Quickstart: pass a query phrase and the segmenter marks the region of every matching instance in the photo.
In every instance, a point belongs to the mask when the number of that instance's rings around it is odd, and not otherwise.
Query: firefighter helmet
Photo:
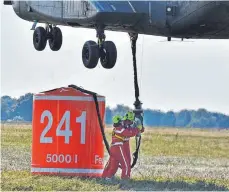
[[[115,124],[119,123],[122,119],[123,118],[119,115],[115,115],[112,119],[113,123]]]
[[[127,120],[134,121],[135,116],[134,113],[129,111],[130,112],[127,112],[123,118],[123,120]]]

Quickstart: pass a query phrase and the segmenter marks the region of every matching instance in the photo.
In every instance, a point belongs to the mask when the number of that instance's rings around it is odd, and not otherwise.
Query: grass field
[[[74,190],[87,191],[99,191],[103,190],[108,191],[123,190],[121,191],[136,190],[144,191],[149,190],[218,190],[222,191],[229,190],[229,131],[208,130],[194,129],[190,130],[186,129],[154,128],[148,128],[142,136],[142,141],[140,155],[137,165],[132,169],[132,178],[129,182],[120,180],[120,170],[113,182],[107,182],[101,179],[93,179],[73,177],[43,176],[32,176],[30,173],[31,155],[32,131],[30,125],[4,125],[1,129],[1,185],[2,191],[6,191],[19,190],[23,191],[28,190],[49,190],[70,191]],[[108,128],[106,132],[109,142],[111,132]],[[134,144],[134,138],[131,144],[133,150]]]

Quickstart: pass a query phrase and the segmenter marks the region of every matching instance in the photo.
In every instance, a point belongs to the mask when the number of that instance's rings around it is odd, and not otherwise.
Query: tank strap
[[[102,136],[103,136],[103,140],[105,144],[107,150],[110,156],[110,154],[109,145],[107,140],[106,137],[104,130],[102,119],[100,113],[99,106],[97,98],[97,94],[93,92],[89,91],[75,85],[71,85],[67,86],[70,87],[80,91],[84,93],[86,93],[93,96],[94,101],[96,110],[99,123]]]

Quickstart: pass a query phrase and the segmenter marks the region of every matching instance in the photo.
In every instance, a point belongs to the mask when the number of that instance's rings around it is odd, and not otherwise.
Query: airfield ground
[[[111,183],[98,179],[91,179],[72,177],[44,176],[32,176],[30,172],[32,134],[31,125],[8,125],[6,124],[1,126],[1,187],[2,191],[8,191],[17,190],[24,191],[41,190],[43,191],[48,190],[71,191],[75,190],[86,191],[96,191],[101,190],[110,191],[123,190],[121,191],[136,190],[144,191],[149,190],[193,190],[197,191],[202,190],[216,190],[225,191],[229,190],[229,131],[223,130],[208,130],[194,129],[190,130],[186,129],[154,128],[148,128],[142,137],[142,142],[139,160],[132,172],[132,178],[129,182],[120,180],[120,170],[116,179]],[[110,140],[110,130],[106,129],[107,136]],[[134,139],[132,139],[132,147],[134,147]]]

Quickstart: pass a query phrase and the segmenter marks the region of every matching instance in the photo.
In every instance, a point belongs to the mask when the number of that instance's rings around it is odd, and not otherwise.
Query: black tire
[[[57,51],[61,48],[62,44],[62,33],[60,29],[61,28],[55,27],[53,27],[52,31],[51,29],[51,34],[52,38],[50,39],[49,40],[49,45],[51,50],[53,51]]]
[[[105,53],[104,55],[105,57],[102,56],[100,59],[101,64],[104,68],[109,69],[113,68],[115,66],[117,58],[117,50],[115,44],[111,41],[105,41],[103,47],[104,45],[104,53]]]
[[[37,27],[34,32],[33,37],[33,41],[34,47],[37,51],[41,51],[45,49],[47,42],[46,36],[46,32],[44,28],[42,27]]]
[[[98,63],[99,57],[99,49],[97,43],[93,41],[86,41],[84,45],[82,51],[82,57],[83,63],[85,67],[91,69],[96,67]]]

